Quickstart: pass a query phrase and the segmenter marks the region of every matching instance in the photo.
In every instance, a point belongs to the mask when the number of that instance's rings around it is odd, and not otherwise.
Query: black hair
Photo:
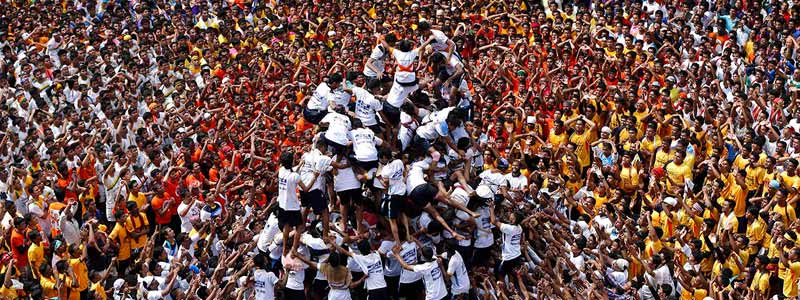
[[[294,154],[291,152],[283,152],[280,157],[279,160],[280,164],[283,168],[288,169],[292,168],[294,163]]]
[[[347,81],[352,81],[356,79],[360,76],[360,73],[353,71],[349,71],[346,73],[346,77]]]
[[[426,21],[421,21],[417,26],[417,30],[422,31],[430,30],[431,28],[431,24]]]
[[[354,128],[362,128],[363,126],[363,124],[361,120],[357,118],[356,118],[351,121],[353,129]]]
[[[378,152],[378,156],[379,158],[383,158],[392,159],[393,157],[391,150],[390,150],[386,148],[380,148]]]
[[[445,61],[445,57],[442,53],[438,52],[435,52],[431,57],[431,62],[438,64],[443,62]]]
[[[343,78],[342,79],[342,75],[338,73],[334,73],[328,78],[327,82],[328,84],[337,83],[341,82]]]
[[[427,231],[430,233],[436,234],[442,232],[443,229],[444,231],[444,227],[438,222],[430,222],[427,227]]]
[[[408,52],[412,50],[413,50],[413,45],[411,41],[405,39],[400,41],[399,41],[396,46],[396,50],[397,49],[402,52]]]
[[[423,247],[421,250],[422,257],[427,261],[431,261],[433,260],[434,252],[432,248],[430,247]]]
[[[371,247],[368,240],[363,240],[359,242],[358,241],[357,247],[359,251],[360,251],[362,255],[366,255],[370,253],[371,253]]]
[[[391,33],[384,35],[384,39],[388,45],[389,44],[391,46],[398,42],[396,34]]]

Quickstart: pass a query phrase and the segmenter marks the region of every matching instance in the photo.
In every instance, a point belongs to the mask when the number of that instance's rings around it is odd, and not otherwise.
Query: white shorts
[[[410,86],[404,86],[396,81],[394,81],[390,90],[389,94],[387,95],[386,102],[389,104],[394,106],[393,102],[394,103],[403,103],[408,96],[419,88],[419,85],[417,84]],[[395,106],[398,108],[400,106]]]

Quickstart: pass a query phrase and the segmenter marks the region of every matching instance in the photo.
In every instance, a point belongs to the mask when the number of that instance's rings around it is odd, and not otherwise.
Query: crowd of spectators
[[[800,174],[800,73],[797,58],[800,41],[800,6],[791,1],[601,0],[371,0],[334,1],[260,0],[4,0],[0,2],[0,248],[0,299],[137,299],[486,300],[557,299],[728,300],[797,299],[800,276]]]

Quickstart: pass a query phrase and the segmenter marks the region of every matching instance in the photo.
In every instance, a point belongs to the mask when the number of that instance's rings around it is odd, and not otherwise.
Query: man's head
[[[420,34],[425,35],[429,35],[431,32],[431,28],[432,30],[431,24],[426,21],[422,21],[417,25],[417,29]]]
[[[290,152],[283,152],[280,157],[279,160],[281,166],[286,169],[290,169],[293,167],[294,161],[294,153]]]

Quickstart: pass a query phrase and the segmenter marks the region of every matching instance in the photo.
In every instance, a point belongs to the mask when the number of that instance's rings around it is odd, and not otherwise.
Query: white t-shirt
[[[339,168],[334,177],[334,191],[338,192],[348,190],[356,189],[361,187],[361,182],[357,178],[351,166],[346,168],[340,169]],[[347,159],[343,157],[343,158],[339,160],[339,163],[344,163]]]
[[[434,261],[412,266],[414,271],[422,274],[426,292],[425,300],[439,300],[447,296],[447,291],[443,277],[442,272],[439,267],[438,262]]]
[[[331,88],[324,82],[319,84],[312,94],[308,101],[306,105],[308,109],[313,110],[324,110],[328,109],[330,100],[331,102],[335,95],[333,94]]]
[[[408,173],[406,186],[407,188],[407,193],[411,193],[416,187],[427,183],[424,177],[424,172],[430,168],[431,157],[424,160],[412,163],[411,167]]]
[[[279,280],[277,276],[273,273],[262,269],[256,269],[253,274],[255,294],[255,300],[271,300],[275,299],[274,294],[274,286]]]
[[[465,266],[464,261],[460,253],[456,251],[453,256],[449,260],[447,269],[447,273],[451,275],[451,293],[454,295],[464,294],[468,292],[470,287],[470,283],[466,267]]]
[[[379,247],[378,252],[384,255],[387,260],[384,267],[384,275],[387,277],[399,277],[403,271],[404,271],[394,255],[391,249],[395,246],[395,241],[383,240]]]
[[[384,51],[382,46],[378,45],[378,46],[374,47],[370,54],[369,58],[373,60],[372,65],[377,69],[382,71],[385,67],[385,62],[386,52]],[[365,65],[363,75],[370,77],[377,77],[377,73]]]
[[[192,201],[192,203],[188,205],[182,202],[178,205],[178,211],[183,211],[189,205],[188,212],[183,216],[179,216],[181,223],[181,232],[186,233],[190,232],[193,228],[191,223],[191,219],[195,217],[199,219],[200,213],[200,208],[196,201]]]
[[[302,156],[302,165],[298,170],[301,179],[305,185],[311,184],[314,174],[314,170],[320,173],[313,185],[308,189],[311,191],[324,188],[325,179],[323,175],[326,172],[330,170],[330,165],[331,157],[326,156],[317,149],[313,149]]]
[[[347,144],[350,139],[349,133],[351,129],[351,123],[349,119],[345,116],[341,114],[334,112],[329,112],[319,123],[328,123],[328,128],[325,132],[325,138],[343,146],[347,145]]]
[[[355,116],[366,126],[370,126],[378,124],[376,112],[383,110],[383,103],[377,99],[368,91],[359,87],[353,87],[352,90],[356,98],[355,105]]]
[[[508,186],[508,181],[505,175],[501,173],[496,173],[491,170],[487,170],[482,172],[479,176],[481,179],[480,185],[487,185],[494,192],[492,193],[497,193],[501,186]]]
[[[430,141],[434,140],[440,137],[449,136],[450,132],[447,123],[444,121],[431,121],[417,128],[416,133],[419,137],[423,138]]]
[[[407,241],[401,245],[401,250],[399,255],[406,263],[410,265],[414,265],[418,263],[417,247],[416,243]],[[401,273],[400,279],[399,283],[412,283],[422,278],[422,274],[404,269],[403,269]],[[394,254],[391,255],[394,256]]]
[[[365,286],[367,290],[374,290],[384,288],[387,286],[384,279],[383,266],[380,256],[377,252],[373,252],[368,255],[364,255],[354,254],[352,258],[362,267],[362,270],[367,270],[368,277],[365,282]]]
[[[296,211],[300,210],[300,203],[298,200],[296,192],[297,188],[297,183],[300,179],[300,175],[298,173],[288,170],[283,167],[281,167],[278,173],[278,203],[280,208],[287,211]]]
[[[410,83],[416,81],[416,75],[413,69],[409,71],[408,68],[413,68],[413,64],[418,57],[418,49],[414,49],[408,52],[403,52],[397,49],[392,49],[392,55],[394,58],[397,65],[394,77],[395,81],[403,83]],[[391,103],[396,107],[400,107],[402,103]]]
[[[378,153],[376,145],[380,145],[384,142],[379,138],[377,138],[372,130],[365,128],[357,128],[350,131],[353,143],[352,142],[354,155],[356,159],[363,162],[374,161],[378,161]]]
[[[389,179],[388,195],[400,195],[406,195],[406,186],[404,180],[403,173],[405,169],[405,166],[401,159],[396,159],[385,166],[381,170],[380,177]]]
[[[418,128],[418,122],[405,112],[401,111],[400,116],[400,126],[398,132],[398,138],[400,141],[402,150],[404,150],[410,145],[416,129]]]
[[[522,228],[517,225],[512,225],[501,223],[500,226],[500,230],[503,234],[503,241],[501,257],[503,261],[509,261],[520,256],[521,254],[521,250]]]
[[[269,246],[272,242],[278,232],[280,231],[279,224],[276,214],[272,213],[269,217],[263,229],[259,234],[257,241],[257,246],[260,251],[265,252],[269,252]]]
[[[511,173],[505,174],[510,190],[517,190],[524,189],[528,184],[528,178],[521,174],[516,177]],[[512,196],[517,197],[522,196],[520,192],[509,192]]]
[[[300,265],[300,270],[294,271],[296,270],[287,270],[287,277],[286,288],[290,288],[288,289],[303,291],[304,289],[305,270],[308,266],[303,262],[295,258],[296,262]],[[287,257],[283,256],[281,259],[284,266],[286,266]]]
[[[450,40],[449,39],[443,32],[439,30],[431,29],[431,36],[434,37],[434,41],[430,43],[430,45],[435,51],[440,52],[447,51],[448,44],[446,43]]]

